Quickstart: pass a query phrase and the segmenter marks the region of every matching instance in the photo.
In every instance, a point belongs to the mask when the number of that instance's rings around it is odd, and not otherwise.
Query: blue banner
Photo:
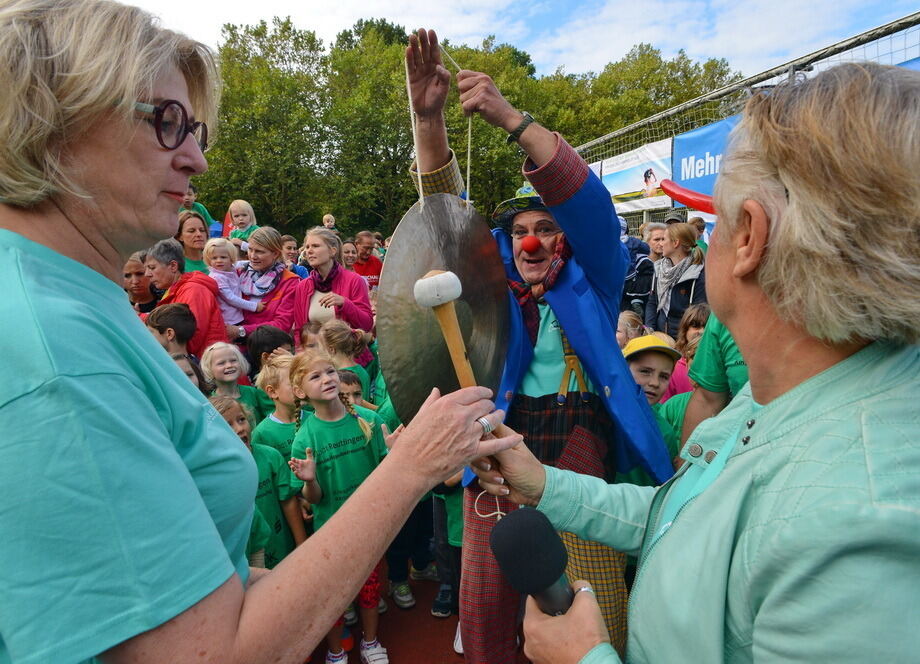
[[[673,138],[672,178],[675,182],[694,191],[711,195],[727,143],[728,135],[740,119],[740,114],[725,119],[676,136]],[[682,207],[681,203],[674,201],[675,207]]]
[[[899,64],[898,66],[903,67],[914,70],[920,70],[920,57],[907,61]]]

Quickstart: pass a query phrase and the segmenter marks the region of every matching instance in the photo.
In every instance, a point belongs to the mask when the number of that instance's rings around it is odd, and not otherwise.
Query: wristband
[[[514,130],[510,132],[506,142],[510,145],[515,142],[517,142],[524,131],[530,124],[534,122],[532,115],[525,111],[522,111],[523,118],[519,125]]]

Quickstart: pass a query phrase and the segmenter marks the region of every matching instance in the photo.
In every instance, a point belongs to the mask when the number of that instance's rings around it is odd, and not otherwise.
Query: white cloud
[[[904,0],[887,4],[883,11],[866,12],[865,0],[815,0],[805,3],[795,0],[650,0],[643,2],[620,0],[605,0],[594,8],[520,45],[531,53],[540,71],[551,71],[561,64],[570,72],[599,71],[608,62],[620,59],[635,43],[646,42],[660,48],[665,56],[671,56],[682,48],[694,59],[725,57],[733,69],[752,75],[904,15],[916,9]]]
[[[421,26],[437,28],[440,36],[458,44],[478,45],[486,35],[495,34],[499,42],[509,42],[530,53],[540,73],[549,73],[562,66],[571,73],[601,70],[606,63],[619,59],[637,42],[653,43],[668,58],[682,48],[693,58],[725,57],[733,69],[752,75],[915,10],[909,0],[892,0],[882,8],[867,9],[865,0],[719,0],[542,0],[468,0],[462,4],[412,0],[381,0],[371,3],[348,0],[296,3],[291,0],[230,1],[204,0],[133,0],[139,5],[161,16],[164,24],[216,47],[223,23],[251,24],[277,16],[291,16],[298,28],[314,30],[327,44],[361,18],[384,18],[412,30]]]

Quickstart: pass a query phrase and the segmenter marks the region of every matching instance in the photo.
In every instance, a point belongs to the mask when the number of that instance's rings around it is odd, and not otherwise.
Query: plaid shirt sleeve
[[[530,159],[526,160],[522,170],[523,174],[530,182],[548,206],[555,206],[563,203],[573,196],[583,185],[588,176],[589,168],[584,160],[557,132],[557,145],[555,153],[547,163],[539,167]]]
[[[464,184],[458,162],[453,151],[451,149],[451,159],[446,165],[434,171],[421,173],[421,178],[423,193],[426,196],[439,193],[447,193],[461,196],[464,191]],[[410,173],[413,184],[418,190],[419,180],[416,164],[414,160],[410,168]]]

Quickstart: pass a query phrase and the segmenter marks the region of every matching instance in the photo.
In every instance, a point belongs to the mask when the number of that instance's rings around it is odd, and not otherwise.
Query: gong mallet
[[[477,385],[465,346],[455,308],[455,302],[462,293],[462,285],[456,274],[450,271],[432,270],[416,282],[413,289],[416,302],[421,306],[431,308],[441,328],[461,388],[471,387]],[[514,433],[503,424],[499,424],[493,431],[500,438]]]

